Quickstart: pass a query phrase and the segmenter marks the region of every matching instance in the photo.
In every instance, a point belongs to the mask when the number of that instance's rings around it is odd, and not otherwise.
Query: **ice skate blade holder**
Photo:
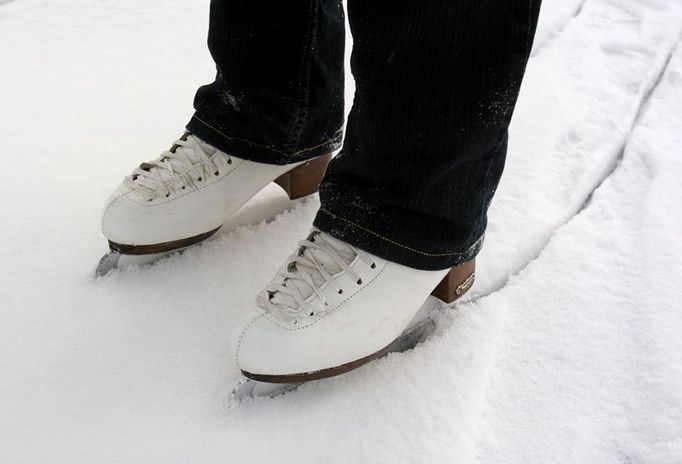
[[[291,200],[293,200],[307,196],[317,192],[324,176],[328,165],[332,158],[332,154],[330,153],[309,160],[277,178],[274,182],[283,188]]]
[[[445,303],[452,303],[466,293],[473,285],[475,278],[475,258],[458,266],[453,267],[433,291],[431,294]]]

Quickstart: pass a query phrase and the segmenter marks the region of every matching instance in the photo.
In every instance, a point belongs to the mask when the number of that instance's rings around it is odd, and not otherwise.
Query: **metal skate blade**
[[[141,266],[151,264],[166,256],[182,251],[184,248],[163,253],[158,253],[142,255],[128,255],[122,254],[116,251],[110,251],[101,258],[96,268],[95,273],[95,277],[101,277],[106,275],[113,270],[125,268],[129,266]]]
[[[229,399],[233,402],[238,402],[246,398],[250,398],[263,397],[272,398],[293,390],[301,384],[295,383],[291,384],[271,383],[257,381],[244,377],[234,386]]]
[[[113,251],[108,251],[100,260],[96,268],[95,273],[95,277],[100,277],[108,274],[111,270],[116,269],[121,256],[121,254],[117,252]]]
[[[391,344],[388,349],[387,353],[396,352],[403,352],[411,349],[424,340],[436,329],[436,323],[434,319],[430,317],[426,317],[415,324],[409,327],[395,340]]]

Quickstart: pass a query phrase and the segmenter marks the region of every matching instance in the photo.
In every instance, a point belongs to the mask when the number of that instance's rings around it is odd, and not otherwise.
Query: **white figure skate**
[[[102,275],[123,264],[143,264],[196,244],[210,237],[238,210],[261,189],[273,181],[282,187],[292,200],[317,192],[331,157],[329,154],[305,161],[282,165],[265,164],[241,159],[219,150],[186,132],[171,148],[154,161],[142,164],[126,177],[106,202],[102,220],[102,230],[109,243],[110,250],[100,261],[95,274]]]
[[[256,303],[246,314],[233,336],[233,354],[245,378],[233,391],[233,398],[257,395],[273,395],[301,383],[338,375],[359,367],[391,351],[402,351],[413,346],[428,332],[429,319],[419,312],[430,294],[450,304],[472,287],[474,279],[475,259],[450,269],[434,271],[419,270],[388,261],[349,245],[315,229],[307,239],[302,241],[270,284],[257,298]]]

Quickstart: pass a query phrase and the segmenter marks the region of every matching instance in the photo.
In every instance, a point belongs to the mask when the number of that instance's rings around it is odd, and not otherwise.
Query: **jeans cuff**
[[[189,132],[222,151],[243,159],[256,162],[281,165],[288,164],[313,158],[330,153],[340,148],[343,136],[343,131],[339,130],[311,146],[302,148],[289,152],[277,146],[254,142],[234,135],[227,135],[195,114],[186,127]]]
[[[326,233],[353,246],[361,249],[393,262],[410,267],[425,270],[441,270],[450,268],[471,260],[480,252],[484,239],[483,232],[471,243],[448,250],[425,250],[401,242],[399,238],[385,232],[380,233],[373,229],[372,224],[363,224],[360,214],[358,218],[347,217],[349,212],[343,217],[325,208],[320,208],[314,220],[314,226]],[[428,242],[429,230],[424,230],[425,242]],[[401,223],[401,218],[397,218],[396,224]],[[417,223],[414,227],[421,227]]]

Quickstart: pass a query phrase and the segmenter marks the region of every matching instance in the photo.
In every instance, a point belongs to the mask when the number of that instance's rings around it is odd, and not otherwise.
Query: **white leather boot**
[[[141,165],[126,177],[106,202],[102,220],[102,229],[112,251],[127,255],[143,255],[170,252],[199,242],[209,237],[242,206],[268,183],[275,181],[284,189],[292,200],[317,192],[332,154],[305,161],[283,165],[273,165],[244,160],[220,151],[187,132],[183,137],[175,141],[173,147],[155,160]]]
[[[249,379],[271,383],[297,383],[337,375],[356,368],[382,355],[403,332],[430,294],[448,302],[454,301],[471,287],[474,277],[475,260],[449,270],[433,271],[419,270],[388,261],[351,246],[314,229],[307,239],[302,241],[273,280],[258,297],[233,336],[233,354],[243,374]]]

